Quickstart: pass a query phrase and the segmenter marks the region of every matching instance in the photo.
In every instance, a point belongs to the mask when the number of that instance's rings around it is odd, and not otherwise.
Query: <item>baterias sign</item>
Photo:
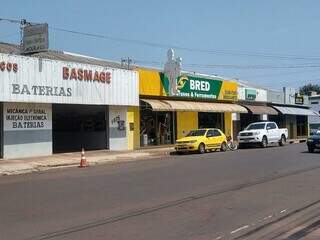
[[[0,54],[0,80],[2,84],[0,84],[0,101],[7,102],[25,102],[48,103],[90,104],[114,105],[139,106],[138,73],[130,70],[118,69],[92,65],[76,63],[69,63],[60,61],[12,55]]]

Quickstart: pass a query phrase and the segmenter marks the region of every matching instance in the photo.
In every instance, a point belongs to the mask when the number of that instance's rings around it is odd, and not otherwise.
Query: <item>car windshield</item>
[[[206,130],[202,129],[198,130],[194,130],[190,131],[187,135],[187,137],[194,136],[204,136],[206,132]]]
[[[246,129],[247,130],[251,130],[264,129],[265,127],[265,123],[258,123],[254,124],[250,124]]]

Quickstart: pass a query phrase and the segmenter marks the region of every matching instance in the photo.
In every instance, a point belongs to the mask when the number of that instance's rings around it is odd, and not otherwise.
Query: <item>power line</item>
[[[247,70],[254,69],[252,70],[275,69],[296,69],[315,68],[320,68],[320,65],[316,64],[308,63],[310,64],[292,65],[245,65],[225,64],[206,64],[190,63],[186,63],[182,65],[186,67],[203,68],[208,69],[215,68],[242,69]],[[140,64],[148,64],[156,66],[163,66],[165,62],[157,61],[136,60],[135,59],[135,63]]]
[[[6,38],[13,36],[18,35],[20,34],[18,33],[10,33],[12,34],[8,34],[0,36],[0,38],[3,38],[1,39]]]
[[[305,73],[312,73],[320,71],[320,69],[314,69],[310,70],[305,70],[285,72],[270,74],[266,74],[248,75],[242,75],[241,77],[241,73],[239,78],[245,79],[252,78],[265,78],[281,76],[293,75],[297,75]]]
[[[56,31],[65,32],[73,34],[96,38],[104,39],[114,41],[123,42],[152,47],[161,48],[174,48],[178,50],[185,51],[203,53],[209,54],[238,56],[255,57],[269,58],[273,59],[290,60],[320,60],[320,57],[316,56],[304,56],[290,55],[270,54],[259,52],[234,51],[230,50],[205,49],[184,47],[168,44],[164,44],[146,41],[125,38],[115,37],[110,36],[106,35],[82,32],[78,31],[55,27],[49,27]],[[28,22],[24,19],[18,20],[12,19],[0,18],[0,21],[5,21],[11,23],[20,23],[21,25],[30,24],[36,24]]]
[[[320,56],[305,56],[289,55],[271,54],[255,52],[236,51],[228,50],[207,49],[195,48],[183,47],[175,45],[168,44],[164,44],[152,42],[125,38],[115,37],[110,36],[106,35],[82,32],[78,31],[65,29],[56,27],[49,27],[56,31],[65,32],[78,35],[109,40],[113,41],[130,43],[133,44],[146,46],[160,48],[173,48],[179,50],[193,52],[204,53],[209,54],[238,56],[257,57],[276,59],[287,60],[320,60]]]

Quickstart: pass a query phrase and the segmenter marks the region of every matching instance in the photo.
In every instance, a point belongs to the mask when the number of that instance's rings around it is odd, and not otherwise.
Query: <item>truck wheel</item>
[[[308,149],[309,153],[314,153],[314,148],[310,146],[308,146]]]
[[[220,151],[225,152],[227,150],[227,146],[225,142],[224,141],[221,145]]]
[[[206,149],[205,151],[205,147],[204,143],[200,143],[198,149],[199,153],[201,154],[205,153]]]
[[[280,146],[284,146],[286,142],[286,139],[284,135],[282,135],[279,143]]]
[[[268,141],[266,136],[263,136],[262,140],[261,145],[263,148],[266,148],[268,144]]]

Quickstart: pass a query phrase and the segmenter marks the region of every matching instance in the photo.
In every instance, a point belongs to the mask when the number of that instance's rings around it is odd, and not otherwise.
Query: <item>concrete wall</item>
[[[247,87],[238,87],[238,100],[256,101],[265,102],[267,101],[267,90],[263,89]],[[256,98],[254,100],[246,98],[246,90],[250,90],[255,91],[256,95]]]
[[[284,102],[284,95],[283,91],[269,90],[267,90],[267,101],[271,103],[278,103],[283,104]]]
[[[128,148],[127,130],[128,126],[127,119],[127,107],[119,106],[109,106],[109,138],[110,136],[109,145],[109,149],[112,150],[127,150]]]
[[[34,156],[52,155],[52,104],[19,103],[3,103],[3,158],[14,158]]]
[[[190,130],[193,130],[198,128],[198,112],[177,112],[177,139],[184,137]]]
[[[131,150],[140,148],[140,108],[138,107],[128,107],[127,116],[127,124],[128,144],[128,149]],[[131,129],[130,127],[131,124]]]
[[[309,107],[314,111],[320,114],[320,96],[318,97],[310,97],[309,100]],[[309,124],[313,127],[310,129],[315,128],[317,129],[320,125],[320,117],[316,116],[309,116],[308,121],[309,119]]]
[[[234,135],[233,128],[233,120],[232,120],[233,118],[232,113],[228,112],[227,112],[225,113],[224,114],[224,119],[225,131],[225,135],[228,136],[232,136],[230,137],[234,138],[233,133]]]

